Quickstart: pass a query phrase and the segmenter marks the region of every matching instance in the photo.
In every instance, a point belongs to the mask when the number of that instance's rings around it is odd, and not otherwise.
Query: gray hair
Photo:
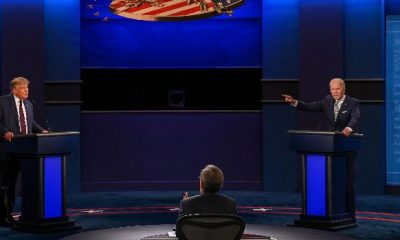
[[[200,176],[200,180],[203,184],[203,189],[205,192],[214,193],[218,192],[222,188],[224,180],[224,175],[222,171],[217,167],[214,165],[207,165],[206,167],[201,170]]]
[[[342,89],[346,89],[344,80],[340,78],[334,78],[330,80],[330,85],[329,83],[330,87],[333,82],[337,82],[344,88]]]

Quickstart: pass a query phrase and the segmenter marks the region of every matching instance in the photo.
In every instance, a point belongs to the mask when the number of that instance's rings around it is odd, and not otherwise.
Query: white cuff
[[[346,127],[346,129],[348,129],[352,134],[353,130],[353,129],[349,127]]]

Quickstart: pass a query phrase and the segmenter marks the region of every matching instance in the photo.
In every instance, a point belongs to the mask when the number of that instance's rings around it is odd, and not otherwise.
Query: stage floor
[[[146,237],[163,234],[166,234],[171,231],[176,226],[169,224],[164,224],[160,225],[155,225],[133,226],[96,230],[78,233],[60,239],[62,240],[138,240]],[[253,234],[271,237],[278,240],[322,240],[320,239],[329,240],[352,240],[353,238],[334,232],[304,228],[281,226],[246,224],[245,234]],[[173,240],[177,238],[170,237],[172,238],[164,238]]]
[[[140,236],[144,237],[157,234],[165,234],[173,228],[178,215],[181,191],[161,191],[159,192],[118,192],[96,193],[82,193],[69,196],[67,214],[71,220],[75,221],[76,225],[83,228],[77,232],[58,232],[42,234],[37,234],[15,231],[8,228],[0,228],[0,239],[27,240],[86,239],[98,239],[117,240],[121,239],[138,240]],[[301,193],[251,192],[225,192],[225,194],[237,200],[237,206],[238,214],[245,220],[247,228],[245,233],[250,233],[270,236],[279,239],[352,239],[366,239],[370,240],[393,239],[400,239],[400,198],[396,196],[357,196],[357,209],[356,213],[357,227],[349,229],[345,229],[334,232],[326,232],[303,228],[285,227],[298,219],[301,212]],[[17,205],[16,210],[13,214],[16,219],[20,216],[20,198],[17,198]],[[191,192],[192,196],[197,192]],[[161,225],[161,230],[157,230]]]

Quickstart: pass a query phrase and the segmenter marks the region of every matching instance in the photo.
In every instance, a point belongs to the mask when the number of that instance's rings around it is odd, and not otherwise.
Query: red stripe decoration
[[[217,10],[216,4],[217,0],[194,0],[190,1],[186,0],[113,0],[109,6],[110,10],[115,14],[123,17],[140,20],[155,21],[164,21],[194,19],[208,17],[217,15],[234,8],[238,6],[244,2],[244,0],[230,0],[229,3],[222,1],[226,5],[222,6],[218,5],[220,9]],[[217,1],[220,5],[220,0]]]
[[[185,1],[186,2],[181,2],[177,4],[171,5],[167,7],[162,8],[152,11],[146,13],[146,15],[155,15],[159,14],[172,10],[183,7],[188,6],[187,2]]]
[[[122,7],[126,5],[126,2],[125,1],[121,1],[119,2],[111,3],[110,7],[113,8],[118,8]]]
[[[144,9],[152,7],[152,5],[148,3],[144,3],[146,4],[143,4],[137,7],[128,8],[128,9],[124,11],[128,12],[133,13]]]
[[[190,15],[198,11],[200,11],[200,6],[198,6],[196,7],[182,11],[169,15],[171,16],[181,16]],[[213,2],[209,2],[211,3],[207,3],[207,6],[210,8],[215,6]]]

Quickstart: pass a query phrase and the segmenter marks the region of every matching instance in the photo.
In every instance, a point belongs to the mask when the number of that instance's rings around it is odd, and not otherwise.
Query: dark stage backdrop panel
[[[261,111],[213,112],[187,111],[180,112],[82,112],[82,119],[82,191],[121,191],[144,190],[198,190],[198,178],[200,170],[207,164],[214,164],[220,167],[225,173],[225,181],[224,190],[262,190],[261,133]]]
[[[261,66],[262,44],[262,23],[261,18],[262,0],[245,0],[244,4],[234,9],[232,18],[224,14],[214,17],[197,20],[162,22],[155,22],[135,20],[118,16],[111,13],[108,8],[111,0],[82,0],[81,5],[81,45],[82,67],[127,68],[183,68],[234,67],[248,67]]]
[[[260,110],[261,88],[260,80],[262,75],[262,68],[242,68],[238,69],[228,68],[215,68],[213,69],[82,69],[82,109],[86,111],[142,110]]]

